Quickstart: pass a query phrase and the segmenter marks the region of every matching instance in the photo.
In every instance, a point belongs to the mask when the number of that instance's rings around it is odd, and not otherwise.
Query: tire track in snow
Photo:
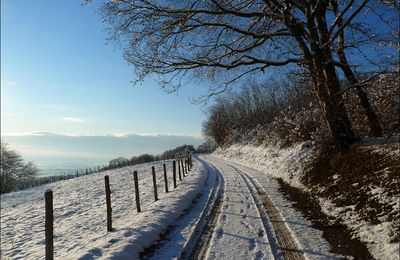
[[[261,186],[256,184],[252,177],[242,171],[231,165],[229,165],[236,170],[246,184],[253,198],[256,202],[257,207],[263,222],[265,230],[272,245],[272,249],[275,257],[280,258],[294,260],[300,260],[305,259],[304,254],[299,249],[298,245],[284,221],[279,211],[274,204],[265,191]],[[279,249],[276,248],[276,240],[279,245]],[[271,242],[275,240],[275,244]],[[272,236],[275,234],[276,238]]]
[[[249,187],[242,175],[233,166],[217,161],[211,163],[218,167],[225,180],[225,195],[222,208],[222,212],[217,225],[216,230],[211,240],[207,255],[207,259],[271,259],[280,258],[279,253],[275,250],[279,247],[274,244],[275,240],[270,238],[264,224],[262,213],[259,209],[262,203],[258,203],[254,198],[253,193],[255,194]]]
[[[217,221],[220,215],[222,206],[222,198],[224,194],[224,180],[221,175],[221,174],[215,167],[208,163],[198,158],[207,168],[208,173],[214,170],[216,181],[208,201],[205,209],[202,213],[198,222],[191,236],[185,245],[178,259],[204,259],[207,254],[207,250],[209,246],[210,241],[215,230]],[[223,236],[223,230],[216,230],[218,236]],[[224,222],[226,219],[226,215],[222,217]]]
[[[139,256],[140,259],[154,259],[152,258],[158,259],[160,256],[157,255],[158,251],[163,250],[163,248],[168,241],[170,241],[173,234],[178,232],[182,232],[186,225],[179,225],[183,222],[186,224],[185,218],[193,211],[195,211],[196,206],[199,206],[202,197],[206,191],[210,182],[214,182],[214,180],[210,181],[210,174],[207,170],[207,176],[203,187],[201,192],[193,199],[191,204],[187,208],[183,210],[181,215],[176,219],[176,223],[169,226],[166,229],[163,233],[159,235],[160,239],[155,242],[150,246],[144,249]],[[196,231],[194,231],[186,244],[189,244],[193,238]],[[209,204],[212,197],[210,197],[206,204]],[[214,183],[213,192],[215,188],[216,184]]]

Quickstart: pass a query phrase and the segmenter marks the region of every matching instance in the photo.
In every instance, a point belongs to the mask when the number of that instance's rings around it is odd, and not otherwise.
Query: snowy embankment
[[[280,149],[276,147],[245,145],[236,144],[226,148],[218,148],[211,156],[222,159],[242,165],[262,172],[274,177],[281,178],[291,185],[304,190],[311,191],[301,183],[300,178],[303,172],[304,164],[311,152],[311,149],[307,143],[301,143],[285,149]],[[375,259],[400,259],[399,254],[399,242],[392,240],[393,234],[392,223],[385,222],[378,224],[374,224],[364,221],[353,207],[338,207],[328,199],[319,197],[319,201],[324,213],[339,220],[343,224],[344,224],[353,232],[353,236],[357,237],[362,241],[367,244],[368,249]],[[398,208],[399,202],[397,198],[390,198],[391,204],[395,203],[395,208]],[[301,235],[301,231],[299,232],[292,230],[297,235]],[[283,215],[285,215],[285,208],[281,208]],[[308,243],[305,239],[303,243]],[[391,220],[395,222],[400,220]]]
[[[193,169],[181,183],[177,177],[178,188],[173,189],[172,174],[172,162],[166,162],[169,181],[169,193],[165,193],[162,169],[162,162],[156,162],[126,167],[41,186],[22,191],[1,195],[1,259],[44,259],[44,190],[52,188],[54,196],[54,256],[58,259],[82,259],[105,258],[135,259],[142,250],[155,242],[164,231],[178,219],[184,210],[190,206],[193,200],[203,187],[206,180],[207,174],[203,174],[203,168],[198,161],[194,161]],[[114,232],[106,232],[106,212],[104,182],[104,175],[109,175],[110,179],[113,221]],[[134,170],[138,171],[140,196],[142,212],[137,214],[134,197],[134,186],[132,174]],[[151,172],[151,165],[156,167],[159,200],[154,202]]]
[[[301,143],[286,149],[280,149],[276,147],[268,146],[259,146],[235,144],[227,148],[218,148],[212,155],[212,156],[236,163],[255,169],[262,171],[277,178],[281,178],[292,185],[299,188],[304,188],[299,179],[303,170],[302,167],[304,163],[311,151],[310,145],[307,143]]]

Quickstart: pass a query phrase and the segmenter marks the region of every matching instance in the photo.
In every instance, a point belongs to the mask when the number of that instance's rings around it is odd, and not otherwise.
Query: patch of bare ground
[[[296,201],[296,206],[313,222],[316,227],[324,232],[324,236],[331,244],[334,253],[350,255],[358,259],[368,259],[372,258],[367,249],[360,241],[356,241],[352,238],[359,236],[350,226],[344,226],[341,215],[329,217],[323,213],[316,198],[325,198],[332,202],[336,207],[351,210],[351,214],[356,215],[359,220],[376,225],[388,222],[390,226],[387,243],[398,243],[400,231],[400,216],[398,199],[400,198],[400,168],[399,143],[374,144],[371,142],[358,145],[344,152],[339,153],[325,149],[315,153],[301,179],[302,183],[307,187],[307,193],[289,186],[281,180],[282,190],[291,200]],[[328,218],[335,218],[333,221]]]
[[[352,237],[350,230],[345,226],[330,218],[322,212],[322,210],[317,199],[313,198],[309,193],[289,185],[281,179],[278,179],[280,186],[280,190],[288,200],[294,202],[293,206],[298,210],[302,212],[303,216],[307,218],[313,225],[313,227],[323,232],[323,237],[331,244],[331,252],[343,256],[344,259],[350,259],[351,257],[355,259],[373,259],[368,250],[365,244],[364,244],[357,239]]]
[[[359,146],[342,153],[325,156],[312,167],[303,177],[302,181],[315,195],[324,197],[329,199],[338,207],[354,206],[354,209],[362,219],[375,225],[384,222],[392,222],[393,231],[392,242],[398,242],[400,231],[400,213],[395,206],[397,201],[400,196],[400,168],[399,143],[394,144],[389,144],[369,145]]]

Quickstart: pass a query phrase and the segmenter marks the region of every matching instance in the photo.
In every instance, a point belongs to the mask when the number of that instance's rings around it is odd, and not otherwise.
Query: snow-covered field
[[[54,197],[54,255],[56,259],[128,258],[138,257],[138,253],[159,239],[159,235],[181,215],[183,210],[190,206],[193,200],[204,185],[207,175],[199,162],[195,161],[192,171],[181,183],[177,177],[178,187],[174,191],[172,181],[172,162],[166,162],[169,179],[169,193],[165,193],[162,166],[162,162],[156,162],[126,167],[41,186],[22,191],[1,195],[1,259],[44,259],[45,246],[44,241],[44,191],[52,188]],[[104,175],[109,175],[110,179],[113,221],[114,232],[106,232],[106,213],[104,179]],[[134,170],[138,171],[140,196],[142,212],[137,214],[135,205],[133,175]],[[159,200],[154,202],[151,172],[152,165],[156,166]]]
[[[260,147],[236,145],[223,149],[218,149],[211,157],[205,157],[205,163],[194,159],[194,166],[189,175],[180,182],[177,175],[178,188],[173,190],[171,161],[166,161],[170,193],[165,193],[162,166],[163,161],[138,165],[85,176],[16,192],[1,195],[1,259],[44,259],[44,191],[52,188],[54,196],[54,249],[56,259],[136,259],[142,251],[157,242],[169,227],[175,227],[163,243],[159,243],[153,259],[172,259],[178,257],[192,233],[200,215],[203,211],[214,183],[216,174],[214,167],[210,166],[207,161],[215,165],[221,172],[225,180],[225,191],[222,208],[208,253],[208,258],[219,257],[232,259],[244,253],[256,257],[267,258],[271,257],[271,250],[264,246],[275,242],[270,241],[270,235],[266,227],[268,238],[260,233],[262,226],[256,208],[257,203],[250,195],[254,193],[245,187],[246,178],[263,187],[281,214],[284,221],[297,243],[300,251],[309,259],[330,259],[338,257],[328,252],[330,245],[322,237],[322,232],[314,229],[311,223],[301,215],[281,193],[275,177],[279,177],[299,188],[306,189],[300,182],[302,168],[311,150],[307,142],[288,148]],[[376,259],[398,259],[398,243],[389,243],[386,234],[390,226],[374,225],[360,221],[357,217],[356,211],[348,210],[344,212],[327,200],[321,200],[322,207],[330,215],[339,215],[361,240],[367,243],[370,251]],[[111,194],[114,232],[106,232],[106,212],[104,182],[104,175],[110,175]],[[138,171],[142,212],[137,214],[134,197],[133,171]],[[154,202],[151,172],[151,166],[156,166],[159,201]],[[237,168],[252,177],[240,177],[235,175],[233,168]],[[239,246],[239,240],[249,241],[249,245]],[[375,188],[374,192],[381,194]]]

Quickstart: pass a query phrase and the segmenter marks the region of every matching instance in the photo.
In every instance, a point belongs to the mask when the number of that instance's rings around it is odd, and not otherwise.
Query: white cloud
[[[85,122],[85,120],[80,118],[74,117],[61,117],[60,120],[64,121],[77,123],[81,123]]]
[[[16,137],[31,136],[55,136],[78,137],[115,137],[120,138],[137,136],[146,137],[186,137],[198,139],[203,139],[203,137],[195,135],[185,134],[172,134],[150,133],[131,133],[117,132],[113,133],[99,132],[82,132],[60,133],[52,132],[38,131],[33,132],[20,132],[14,133],[10,132],[6,133],[1,133],[2,136]]]
[[[46,134],[42,132],[18,132],[14,133],[12,132],[8,132],[6,133],[1,133],[1,136],[19,137],[28,136],[43,136]]]
[[[154,133],[156,134],[150,133],[124,133],[126,132],[114,133],[96,132],[81,132],[77,133],[66,133],[62,135],[71,136],[83,137],[90,136],[94,136],[113,137],[120,137],[139,136],[164,136],[164,134]]]
[[[11,86],[15,86],[19,84],[18,83],[13,81],[7,81],[6,80],[5,85]]]
[[[18,151],[29,161],[35,161],[40,167],[43,165],[52,165],[56,163],[60,163],[72,165],[88,165],[91,163],[102,163],[114,158],[121,156],[128,158],[132,156],[146,153],[153,154],[159,154],[174,147],[186,144],[193,144],[195,147],[204,141],[202,139],[187,135],[146,134],[141,134],[118,132],[111,133],[97,132],[77,132],[63,133],[36,131],[37,132],[1,133],[5,141],[9,143],[10,147]]]
[[[66,111],[71,111],[72,109],[71,107],[66,105],[52,104],[48,104],[46,105],[40,105],[39,107],[43,109],[49,110]]]
[[[110,158],[110,156],[96,153],[86,152],[65,151],[60,150],[40,149],[30,149],[24,148],[26,149],[19,149],[25,154],[23,155],[32,156],[40,156],[59,157],[72,158],[76,157],[85,158],[99,158],[106,159]]]

